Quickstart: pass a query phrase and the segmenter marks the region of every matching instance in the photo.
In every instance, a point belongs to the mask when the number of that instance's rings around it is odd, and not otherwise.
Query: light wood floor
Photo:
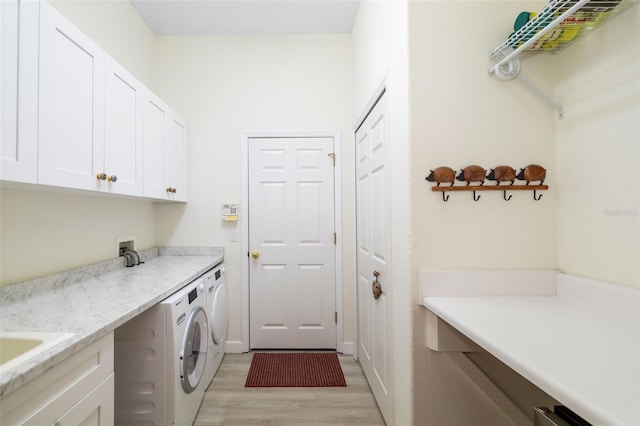
[[[360,366],[351,356],[338,355],[347,382],[347,387],[305,388],[245,388],[244,385],[249,368],[252,353],[245,354],[226,354],[218,371],[207,391],[194,424],[195,426],[216,425],[331,425],[385,425],[384,421],[380,413]]]

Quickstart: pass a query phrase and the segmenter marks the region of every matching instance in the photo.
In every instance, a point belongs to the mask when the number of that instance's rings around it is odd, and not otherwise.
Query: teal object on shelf
[[[516,18],[515,22],[514,23],[514,31],[517,31],[516,32],[521,28],[532,18],[531,13],[532,12],[528,12],[524,11],[526,12],[521,12]]]

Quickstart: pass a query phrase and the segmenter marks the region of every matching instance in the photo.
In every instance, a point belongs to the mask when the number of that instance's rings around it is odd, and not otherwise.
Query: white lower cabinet
[[[32,425],[36,426],[49,425],[114,425],[114,349],[113,332],[112,332],[73,355],[15,391],[4,396],[0,401],[0,424],[15,425]]]

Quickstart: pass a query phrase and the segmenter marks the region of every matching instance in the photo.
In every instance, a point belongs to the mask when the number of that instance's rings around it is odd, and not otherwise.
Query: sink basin
[[[53,347],[74,335],[70,333],[42,332],[0,332],[0,374],[11,369],[33,357]]]

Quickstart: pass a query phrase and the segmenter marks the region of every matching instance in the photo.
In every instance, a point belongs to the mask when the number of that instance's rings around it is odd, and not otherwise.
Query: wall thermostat
[[[223,204],[222,212],[222,216],[223,220],[228,221],[237,221],[238,219],[238,204]]]

